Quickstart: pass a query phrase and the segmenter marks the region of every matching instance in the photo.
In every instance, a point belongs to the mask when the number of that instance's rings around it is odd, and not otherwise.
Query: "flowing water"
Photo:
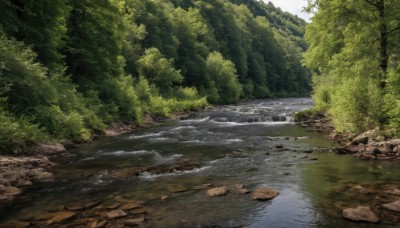
[[[369,224],[356,224],[341,218],[341,211],[334,208],[335,202],[342,202],[347,200],[346,196],[341,197],[334,189],[349,183],[362,184],[386,184],[399,185],[398,171],[399,163],[361,161],[346,155],[336,155],[328,150],[334,146],[321,134],[302,128],[291,122],[290,114],[313,107],[310,98],[292,98],[290,99],[272,99],[250,102],[237,105],[216,107],[209,111],[196,113],[185,120],[168,121],[163,124],[122,136],[102,138],[72,151],[76,156],[63,161],[51,170],[55,175],[55,182],[38,185],[25,193],[13,205],[0,209],[0,224],[12,220],[39,221],[38,217],[51,213],[56,208],[82,203],[97,205],[119,203],[131,200],[144,201],[146,213],[144,227],[369,227]],[[238,183],[244,184],[246,188],[253,190],[261,186],[267,186],[278,190],[281,195],[270,201],[262,202],[251,200],[249,195],[240,195],[234,192],[222,197],[208,197],[206,184],[231,187]],[[129,174],[129,170],[138,170],[138,167],[169,167],[182,162],[197,164],[195,169],[166,172],[140,172],[139,176]],[[84,212],[97,209],[89,207],[80,209],[78,218],[85,217]],[[171,192],[171,186],[187,189],[181,192]],[[168,196],[167,200],[161,200],[161,196]]]

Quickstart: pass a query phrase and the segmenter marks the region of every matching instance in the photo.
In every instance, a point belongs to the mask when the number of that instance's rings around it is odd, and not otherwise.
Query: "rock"
[[[26,228],[31,226],[31,223],[30,222],[16,221],[11,221],[13,222],[4,223],[0,224],[1,227],[8,228],[8,227],[11,228]]]
[[[144,202],[142,201],[133,201],[126,203],[121,206],[120,209],[124,210],[128,210],[140,208],[144,206]]]
[[[343,147],[338,147],[334,149],[334,152],[338,154],[349,154],[350,152],[347,148]]]
[[[318,157],[310,157],[309,160],[313,160],[314,161],[318,160]]]
[[[399,146],[395,146],[393,149],[393,153],[399,153],[400,151],[400,147]]]
[[[247,194],[251,192],[247,189],[243,187],[245,186],[242,184],[235,184],[235,188],[237,192],[237,193],[242,194]]]
[[[218,196],[224,196],[229,193],[229,191],[227,187],[225,186],[221,187],[219,187],[210,189],[207,191],[207,195],[211,197]]]
[[[162,201],[164,201],[168,199],[169,197],[165,195],[162,195],[161,198]]]
[[[355,222],[362,221],[373,223],[377,223],[379,220],[378,216],[368,207],[366,206],[359,206],[355,208],[348,208],[343,210],[342,215],[343,217],[352,221],[357,221]]]
[[[251,193],[251,198],[254,200],[261,200],[261,201],[265,200],[269,200],[274,198],[280,194],[279,192],[271,188],[266,187],[262,187],[257,189]]]
[[[282,149],[283,147],[284,146],[280,144],[278,145],[273,146],[278,149]]]
[[[400,196],[400,189],[392,189],[390,190],[386,190],[385,193],[388,194],[393,195]]]
[[[34,173],[33,180],[35,181],[42,182],[49,181],[53,181],[54,179],[54,177],[52,173],[46,172],[37,171],[35,172]]]
[[[59,143],[55,143],[57,144],[39,144],[38,146],[38,150],[42,153],[46,155],[51,155],[60,154],[66,152],[66,148],[61,144]]]
[[[106,227],[104,226],[108,223],[107,222],[106,220],[101,220],[103,221],[96,221],[92,223],[91,223],[89,227],[92,228],[101,228]]]
[[[171,193],[176,193],[183,192],[188,190],[189,189],[181,185],[177,184],[169,184],[168,183],[167,188]]]
[[[110,219],[112,219],[124,217],[128,215],[124,210],[118,209],[119,210],[114,210],[110,212],[107,213],[107,217]]]
[[[50,225],[62,222],[71,218],[75,216],[76,214],[75,212],[67,211],[62,211],[54,214],[54,215],[51,219],[47,221],[47,225]]]
[[[2,191],[2,195],[7,196],[13,197],[22,193],[22,191],[18,188],[11,186],[7,186],[3,188],[0,191],[1,193]]]
[[[372,194],[376,192],[372,189],[363,187],[359,185],[355,186],[352,188],[360,193],[365,194]]]
[[[382,206],[383,208],[391,211],[400,212],[400,200],[390,203],[386,204],[382,204]]]
[[[144,216],[142,216],[138,218],[128,219],[123,221],[124,224],[128,226],[134,226],[139,225],[145,222],[145,220]]]
[[[368,144],[369,138],[367,135],[361,134],[363,135],[360,135],[354,138],[351,142],[352,145],[367,144]]]

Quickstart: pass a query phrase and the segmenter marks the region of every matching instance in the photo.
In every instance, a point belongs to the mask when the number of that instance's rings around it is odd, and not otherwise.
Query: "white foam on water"
[[[193,123],[204,122],[210,119],[210,118],[208,115],[207,117],[200,119],[189,119],[181,121],[183,122],[190,122],[188,123],[192,122]]]
[[[160,132],[156,133],[153,133],[141,135],[133,135],[128,138],[130,139],[137,139],[148,138],[161,136],[164,132]]]
[[[137,151],[118,151],[103,153],[100,155],[105,156],[132,156],[148,154],[159,154],[155,151],[139,150]]]
[[[239,139],[229,139],[224,141],[227,143],[233,143],[242,142],[245,140]]]
[[[190,126],[179,126],[172,129],[170,130],[174,131],[177,131],[189,129],[196,129],[196,127],[194,126],[188,125]]]
[[[89,157],[82,159],[82,161],[93,160],[96,158],[94,157]]]
[[[222,127],[239,126],[256,125],[269,125],[271,126],[276,125],[280,125],[289,124],[292,122],[284,121],[279,121],[275,122],[271,121],[259,122],[224,122],[210,121],[217,125],[224,126]]]
[[[170,173],[158,174],[153,174],[146,172],[141,173],[138,177],[142,179],[149,180],[153,180],[162,177],[173,176],[177,176],[187,174],[198,173],[203,171],[211,167],[212,166],[204,166],[204,167],[192,169],[193,170],[181,171],[174,171]]]

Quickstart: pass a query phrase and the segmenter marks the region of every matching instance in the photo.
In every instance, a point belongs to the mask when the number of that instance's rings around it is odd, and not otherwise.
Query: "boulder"
[[[66,148],[60,143],[55,143],[57,144],[42,144],[38,145],[38,150],[42,153],[46,155],[51,155],[60,154],[66,152]]]
[[[368,136],[362,135],[355,137],[351,142],[352,145],[367,144],[369,140]]]
[[[47,225],[50,225],[62,222],[67,220],[75,216],[76,214],[75,212],[69,211],[62,211],[55,213],[51,219],[47,221]]]
[[[118,209],[119,210],[114,210],[110,212],[107,213],[107,217],[110,219],[114,219],[124,217],[128,215],[124,210]]]
[[[254,200],[260,200],[260,201],[273,199],[274,198],[280,194],[279,192],[271,188],[266,187],[262,187],[257,189],[251,193],[251,198]]]
[[[359,206],[355,208],[348,208],[343,210],[342,215],[343,217],[352,221],[356,221],[357,222],[361,221],[373,223],[377,223],[379,220],[378,216],[368,207],[366,206]]]
[[[386,204],[382,204],[382,206],[383,208],[391,211],[400,212],[400,200],[390,203]]]
[[[218,187],[210,189],[207,191],[207,195],[211,197],[218,196],[223,196],[229,193],[229,189],[225,186],[221,187]]]

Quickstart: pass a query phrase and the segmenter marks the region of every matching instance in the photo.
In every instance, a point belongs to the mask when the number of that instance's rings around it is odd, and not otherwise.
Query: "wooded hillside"
[[[94,133],[100,133],[112,123],[126,121],[140,125],[145,115],[166,117],[177,111],[194,110],[207,106],[208,102],[216,104],[234,103],[242,99],[306,95],[310,92],[308,70],[301,66],[300,57],[307,48],[303,40],[305,22],[297,17],[283,12],[272,5],[259,1],[219,0],[209,1],[187,0],[57,0],[0,0],[0,151],[14,151],[33,142],[60,140],[82,141],[90,139]]]

